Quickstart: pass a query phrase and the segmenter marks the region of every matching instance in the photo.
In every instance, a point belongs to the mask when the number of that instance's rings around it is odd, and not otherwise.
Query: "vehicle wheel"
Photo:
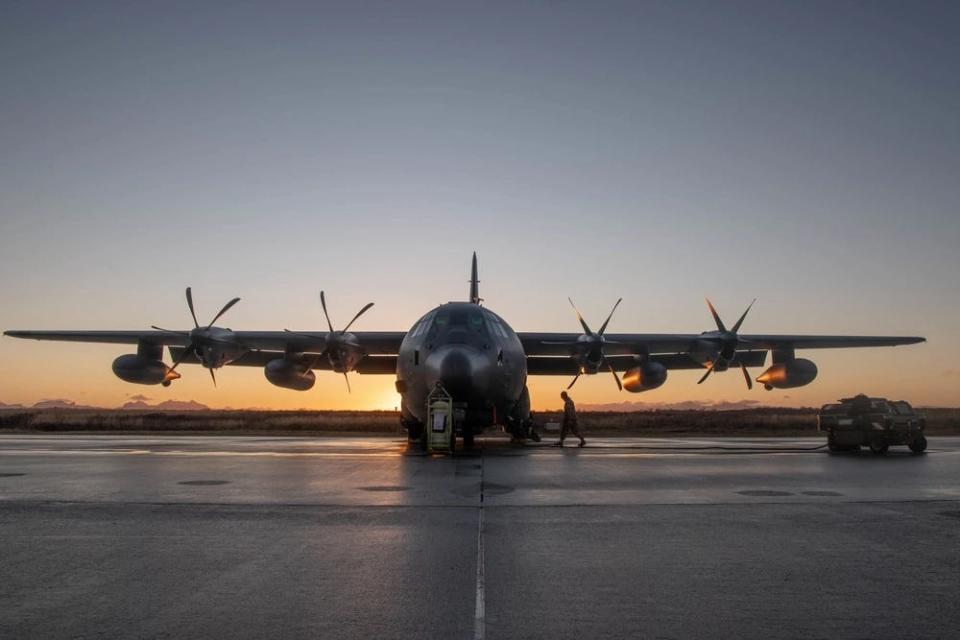
[[[918,434],[909,444],[910,450],[915,453],[921,453],[925,451],[927,447],[927,440],[923,434]]]
[[[834,439],[833,433],[832,431],[828,433],[827,444],[828,450],[831,452],[836,452],[842,449],[836,445]]]
[[[877,436],[871,438],[869,445],[871,451],[875,454],[882,455],[886,453],[889,447],[888,443],[887,443],[885,438]]]

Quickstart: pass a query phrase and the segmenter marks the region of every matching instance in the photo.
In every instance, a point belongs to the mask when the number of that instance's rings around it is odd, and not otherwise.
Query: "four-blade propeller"
[[[225,304],[221,310],[216,314],[206,327],[201,327],[197,319],[192,294],[191,288],[187,287],[185,293],[188,308],[195,325],[194,329],[189,332],[174,331],[152,325],[153,329],[176,335],[187,337],[190,341],[167,373],[168,380],[178,376],[172,376],[179,365],[191,354],[195,354],[203,365],[207,367],[214,385],[216,387],[216,379],[214,371],[214,362],[205,361],[204,349],[215,349],[217,340],[213,336],[214,323],[219,319],[240,300],[239,296],[234,298]]]
[[[731,329],[727,329],[710,300],[706,299],[707,305],[716,323],[717,331],[705,333],[700,337],[701,341],[712,343],[716,345],[716,351],[707,366],[707,370],[697,384],[702,384],[714,370],[722,370],[735,361],[738,345],[749,344],[749,341],[739,338],[738,332],[743,322],[756,300],[752,301]],[[752,380],[743,362],[739,360],[739,365],[749,390],[753,388]]]
[[[321,304],[329,330],[325,340],[324,349],[308,364],[308,370],[316,366],[321,358],[326,357],[330,360],[331,365],[334,370],[339,370],[343,373],[349,394],[351,390],[347,369],[353,364],[349,362],[351,351],[356,351],[359,347],[352,335],[347,333],[349,329],[361,315],[374,306],[373,302],[368,303],[360,309],[345,327],[339,331],[334,329],[327,308],[324,291],[320,291]],[[288,333],[310,338],[315,337],[308,335],[291,331],[287,328]]]
[[[604,344],[614,344],[616,343],[605,339],[604,334],[614,312],[623,298],[618,299],[598,331],[593,332],[576,307],[571,298],[568,299],[584,332],[576,341],[546,341],[542,344],[561,345],[575,347],[579,367],[577,373],[566,389],[571,389],[584,372],[596,373],[601,366],[610,371],[614,378],[619,390],[623,388],[619,377],[605,356],[604,349]]]

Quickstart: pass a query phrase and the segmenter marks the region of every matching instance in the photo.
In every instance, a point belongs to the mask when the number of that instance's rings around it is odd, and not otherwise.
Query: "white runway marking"
[[[485,587],[483,526],[484,516],[483,493],[483,460],[481,456],[480,500],[478,520],[477,565],[475,611],[474,640],[482,640],[485,636]]]

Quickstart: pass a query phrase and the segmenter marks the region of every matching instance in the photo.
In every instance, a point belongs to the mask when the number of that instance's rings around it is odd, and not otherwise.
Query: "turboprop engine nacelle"
[[[302,391],[310,390],[314,385],[316,378],[314,372],[298,362],[281,358],[269,361],[264,370],[265,376],[269,382],[279,387]]]
[[[765,390],[794,388],[804,386],[810,383],[816,378],[818,370],[814,362],[804,359],[793,359],[774,364],[755,379],[764,385]]]
[[[115,375],[124,381],[137,384],[153,385],[158,384],[169,385],[172,380],[180,377],[178,373],[171,371],[170,367],[160,360],[148,356],[137,354],[127,354],[116,358],[112,364],[112,369]]]
[[[665,366],[658,362],[648,361],[626,371],[623,377],[623,386],[627,391],[635,393],[655,389],[663,385],[667,377],[668,372]]]

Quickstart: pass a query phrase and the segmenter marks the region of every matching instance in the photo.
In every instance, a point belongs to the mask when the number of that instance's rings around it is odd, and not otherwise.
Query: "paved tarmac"
[[[960,438],[931,438],[928,455],[827,454],[818,439],[592,439],[588,448],[513,447],[491,438],[473,455],[435,459],[409,451],[401,440],[378,438],[289,438],[168,436],[0,435],[0,638],[586,638],[954,638],[960,619]]]

